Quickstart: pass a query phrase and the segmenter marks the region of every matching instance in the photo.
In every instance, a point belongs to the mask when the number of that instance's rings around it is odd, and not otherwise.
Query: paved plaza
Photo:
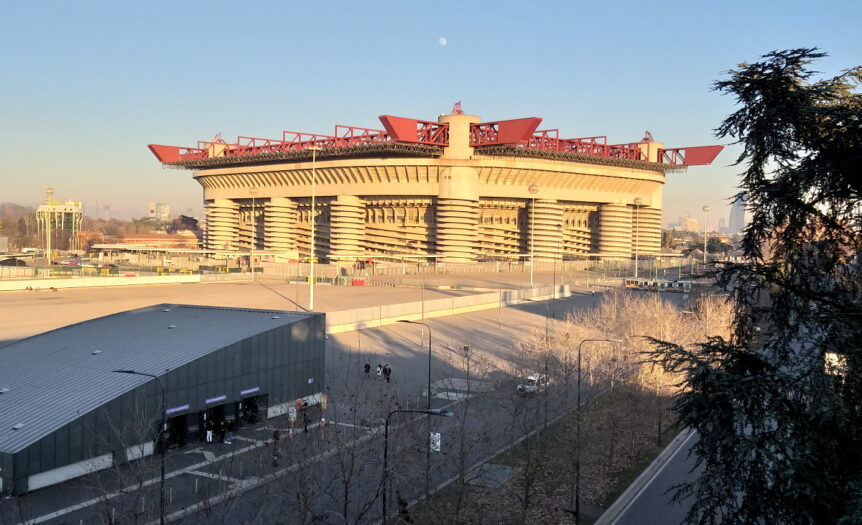
[[[457,350],[469,344],[475,358],[497,371],[475,393],[489,418],[474,425],[502,425],[508,417],[499,400],[511,397],[510,387],[519,372],[532,366],[518,355],[517,342],[545,329],[549,319],[561,319],[575,308],[590,308],[598,298],[583,289],[569,299],[539,302],[426,320],[432,336],[432,355],[429,363],[426,331],[423,327],[398,323],[378,328],[332,335],[327,340],[327,382],[333,402],[327,414],[331,428],[357,428],[361,431],[352,438],[369,466],[365,483],[357,480],[361,487],[372,487],[379,475],[382,418],[393,402],[422,407],[430,363],[435,406],[456,406],[463,401],[464,375],[457,357]],[[86,319],[161,302],[281,309],[307,305],[307,286],[266,280],[257,282],[240,282],[4,293],[0,299],[0,338],[9,341]],[[286,418],[276,418],[242,430],[232,444],[191,445],[170,452],[168,464],[169,510],[174,519],[196,523],[208,520],[193,507],[205,486],[208,494],[207,507],[220,505],[219,494],[245,492],[244,503],[226,508],[239,522],[252,519],[270,493],[272,484],[296,471],[295,461],[287,457],[283,465],[267,470],[254,469],[270,446],[273,429],[290,425]],[[107,512],[127,512],[130,502],[150,508],[155,504],[158,479],[151,475],[133,492],[122,491],[123,481],[107,482],[94,476],[33,492],[21,500],[28,518],[37,523],[88,523]],[[321,286],[316,289],[315,305],[319,310],[332,311],[419,300],[474,293],[468,290],[401,287],[345,287]],[[312,427],[313,445],[309,452],[327,470],[336,456],[332,435]],[[471,455],[471,461],[480,461],[506,443],[514,434],[502,433]],[[392,383],[365,376],[362,366],[367,362],[374,368],[378,362],[392,367]],[[441,458],[435,461],[434,485],[452,476],[450,459]],[[364,401],[359,411],[346,411],[342,401],[361,388]],[[445,436],[458,424],[454,419],[440,423]],[[481,286],[482,277],[473,276],[459,285]],[[551,276],[537,276],[536,286],[551,285]],[[379,509],[368,516],[379,519]],[[515,283],[513,289],[527,283]],[[407,496],[419,496],[412,490]]]

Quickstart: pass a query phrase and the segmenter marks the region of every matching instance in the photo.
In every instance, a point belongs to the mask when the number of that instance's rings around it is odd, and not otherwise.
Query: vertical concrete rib
[[[235,202],[229,199],[216,199],[206,204],[206,245],[208,249],[215,249],[220,250],[236,248],[239,227],[238,206]]]
[[[330,219],[330,256],[342,257],[352,255],[364,254],[365,222],[365,203],[357,196],[340,195],[330,205],[331,214]]]
[[[544,199],[538,199],[532,202],[533,209],[528,213],[528,248],[537,260],[551,260],[558,257],[562,247],[562,230],[563,208],[556,200]],[[533,246],[529,245],[532,238]]]
[[[293,250],[296,246],[297,204],[290,199],[282,197],[274,197],[265,205],[264,228],[264,245],[266,250],[276,252]]]
[[[610,255],[629,256],[632,252],[632,238],[633,234],[632,215],[632,209],[623,204],[610,203],[599,206],[599,232],[598,249],[601,254]]]

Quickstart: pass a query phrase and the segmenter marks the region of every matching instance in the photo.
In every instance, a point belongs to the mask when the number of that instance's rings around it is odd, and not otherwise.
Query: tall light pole
[[[258,188],[252,185],[248,190],[252,200],[251,223],[252,227],[251,240],[251,252],[250,267],[253,281],[256,280],[255,275],[254,263],[257,232],[257,225],[255,200],[255,196],[258,192]]]
[[[704,270],[707,263],[707,240],[708,236],[707,223],[707,214],[710,210],[709,206],[705,205],[702,209],[704,213],[704,249],[703,258]]]
[[[575,472],[575,485],[574,502],[575,524],[580,525],[580,480],[581,448],[581,388],[582,354],[582,347],[585,342],[603,342],[622,343],[622,341],[617,339],[584,339],[578,344],[577,359],[577,392],[576,401],[577,405],[576,410],[576,449]]]
[[[156,441],[160,449],[160,517],[159,521],[160,525],[166,524],[165,489],[165,465],[166,447],[163,439],[166,428],[165,395],[165,386],[162,380],[159,376],[147,373],[129,369],[112,370],[112,372],[118,373],[144,376],[156,379],[160,385],[161,391],[160,409],[161,419],[159,431],[158,430]]]
[[[397,322],[420,325],[428,330],[428,360],[427,383],[427,396],[426,411],[431,410],[431,377],[432,355],[432,342],[431,329],[427,324],[409,320],[397,320]],[[430,454],[431,450],[430,441],[430,415],[427,420],[428,446],[426,452],[426,486],[425,484],[426,500],[430,492]]]
[[[314,311],[314,296],[315,278],[314,274],[315,254],[315,247],[316,243],[315,234],[316,189],[316,153],[322,149],[317,146],[312,146],[308,148],[312,153],[312,181],[311,190],[310,243],[310,271],[309,276],[310,280],[309,297],[309,310]]]
[[[382,522],[385,525],[387,521],[388,509],[387,505],[388,465],[388,430],[391,417],[398,413],[423,413],[429,416],[433,415],[443,417],[452,417],[454,414],[450,411],[442,409],[428,409],[422,410],[408,410],[400,409],[391,411],[386,417],[384,431],[384,443],[383,470],[381,482],[381,487],[383,491],[382,498],[382,511],[383,515]]]
[[[534,256],[534,247],[535,211],[535,195],[538,191],[538,187],[534,184],[530,184],[527,189],[531,195],[530,216],[530,272],[530,288],[532,288],[534,283],[534,265],[535,261]]]
[[[643,201],[640,197],[634,199],[635,217],[635,255],[634,272],[634,276],[637,281],[638,278],[638,267],[639,237],[639,233],[638,214],[639,208]]]
[[[415,324],[423,327],[428,330],[428,362],[427,385],[428,390],[427,393],[427,403],[426,408],[430,409],[431,377],[432,351],[431,330],[428,324],[410,320],[402,319],[397,321],[401,323]]]

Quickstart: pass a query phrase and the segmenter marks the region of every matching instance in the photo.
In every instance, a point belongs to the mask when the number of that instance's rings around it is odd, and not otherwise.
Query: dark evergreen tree
[[[730,340],[715,337],[693,349],[658,343],[650,357],[684,377],[675,405],[683,424],[699,431],[695,454],[703,469],[698,482],[677,487],[676,497],[693,496],[695,503],[687,519],[693,523],[862,523],[862,271],[860,252],[862,225],[862,96],[857,92],[862,73],[858,66],[831,78],[822,78],[810,68],[811,62],[826,55],[813,48],[771,52],[754,64],[743,63],[714,85],[717,91],[734,96],[739,106],[717,129],[718,136],[736,139],[743,149],[736,163],[744,167],[739,190],[747,195],[751,218],[741,246],[749,262],[718,267],[716,284],[732,294],[736,305],[734,333]]]

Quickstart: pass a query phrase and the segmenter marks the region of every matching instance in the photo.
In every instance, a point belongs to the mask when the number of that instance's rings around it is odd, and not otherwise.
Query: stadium
[[[256,250],[292,258],[309,257],[313,235],[315,256],[332,261],[348,261],[371,257],[401,256],[428,257],[443,262],[470,262],[491,258],[532,256],[539,261],[574,256],[625,258],[637,252],[645,256],[660,251],[663,185],[669,172],[711,163],[723,146],[667,148],[647,134],[640,142],[611,145],[604,136],[562,139],[558,130],[539,130],[541,117],[485,122],[480,117],[464,114],[457,103],[451,114],[441,115],[436,122],[384,115],[379,117],[383,130],[336,125],[333,136],[284,131],[280,140],[242,137],[231,143],[220,138],[191,147],[148,145],[164,166],[193,170],[193,177],[203,186],[206,214],[206,247],[211,250]]]

